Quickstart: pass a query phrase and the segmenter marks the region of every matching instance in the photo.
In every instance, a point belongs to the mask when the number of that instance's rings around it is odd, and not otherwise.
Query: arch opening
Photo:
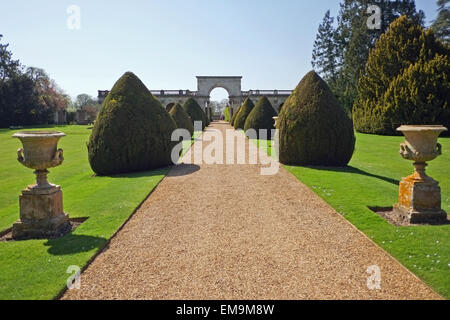
[[[211,107],[212,118],[215,120],[223,119],[225,115],[225,109],[230,103],[230,95],[228,90],[222,87],[214,87],[210,92],[209,97],[209,101],[208,106]]]

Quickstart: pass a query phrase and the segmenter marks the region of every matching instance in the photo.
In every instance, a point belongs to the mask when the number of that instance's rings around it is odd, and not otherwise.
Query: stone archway
[[[197,76],[197,95],[196,99],[200,104],[204,103],[202,107],[206,107],[209,101],[211,92],[217,88],[222,88],[228,92],[231,108],[230,116],[231,118],[234,112],[242,103],[242,89],[241,84],[242,80],[242,76]]]

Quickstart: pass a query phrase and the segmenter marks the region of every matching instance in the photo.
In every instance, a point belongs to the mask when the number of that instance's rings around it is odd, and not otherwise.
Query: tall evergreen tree
[[[338,67],[337,63],[337,49],[335,45],[335,32],[333,24],[335,19],[330,14],[330,9],[326,13],[322,23],[320,24],[314,45],[312,56],[312,66],[322,77],[325,80],[329,83],[333,83],[337,76],[337,71]]]
[[[365,64],[368,58],[369,52],[374,46],[376,41],[387,29],[390,23],[402,15],[406,15],[418,23],[423,24],[424,15],[422,11],[416,12],[415,0],[342,0],[340,4],[340,10],[337,19],[337,25],[333,43],[336,50],[336,54],[333,58],[333,62],[337,67],[337,77],[331,83],[326,79],[342,106],[350,113],[354,102],[358,97],[357,84],[361,73],[363,73]],[[372,14],[367,12],[370,5],[377,5],[381,10],[381,29],[369,29],[367,25],[367,21]],[[327,65],[327,60],[322,63]]]
[[[9,78],[19,75],[21,72],[21,68],[19,60],[13,60],[11,51],[8,50],[9,45],[8,43],[4,44],[1,43],[1,39],[4,36],[0,34],[0,80],[2,82]]]
[[[364,75],[360,78],[358,87],[359,97],[354,105],[353,114],[355,129],[361,132],[380,134],[396,134],[396,128],[402,124],[437,124],[450,125],[450,114],[448,106],[450,95],[449,77],[450,71],[450,49],[437,40],[431,30],[426,30],[412,19],[403,16],[393,22],[387,32],[380,37],[370,54],[365,69]]]
[[[445,44],[450,44],[450,10],[449,6],[450,0],[437,0],[438,10],[438,15],[437,19],[433,22],[432,29],[435,33],[437,37],[441,39]]]

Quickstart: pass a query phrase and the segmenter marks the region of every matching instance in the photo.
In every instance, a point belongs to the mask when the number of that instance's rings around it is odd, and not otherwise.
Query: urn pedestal
[[[447,213],[441,209],[441,189],[438,182],[426,175],[425,170],[427,165],[425,161],[430,161],[441,155],[441,145],[437,143],[438,136],[447,128],[440,126],[402,126],[396,130],[403,132],[406,138],[406,142],[401,145],[400,155],[405,159],[414,161],[415,172],[410,176],[402,179],[399,188],[399,202],[394,205],[394,213],[402,220],[414,224],[441,224],[447,221]]]
[[[12,235],[14,239],[47,238],[51,238],[60,236],[67,232],[69,221],[69,217],[63,211],[63,197],[62,192],[59,186],[54,187],[43,192],[37,192],[27,188],[22,193],[19,197],[20,207],[20,220],[13,225]]]
[[[70,224],[69,217],[63,212],[63,196],[61,187],[48,182],[47,177],[48,172],[46,168],[56,167],[64,161],[62,148],[57,150],[57,144],[60,138],[66,135],[59,132],[20,132],[12,136],[20,139],[24,147],[18,150],[18,161],[25,166],[29,168],[35,169],[36,179],[36,184],[31,185],[24,189],[19,197],[20,209],[20,220],[13,225],[12,236],[16,240],[36,238],[50,238],[62,236],[70,229]]]
[[[399,203],[394,206],[394,212],[401,217],[402,221],[407,221],[413,224],[427,224],[425,223],[436,224],[445,223],[447,219],[447,213],[441,209],[441,189],[438,182],[432,179],[425,181],[416,179],[412,176],[405,178],[403,178],[400,184],[399,199]]]

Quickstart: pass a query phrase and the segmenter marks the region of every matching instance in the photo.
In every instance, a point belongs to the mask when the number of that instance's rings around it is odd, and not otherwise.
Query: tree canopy
[[[368,58],[369,52],[374,46],[376,41],[387,29],[390,23],[402,15],[406,15],[422,25],[425,14],[421,11],[417,11],[414,0],[384,0],[380,1],[366,0],[342,0],[340,4],[340,10],[335,24],[328,10],[326,13],[324,19],[319,28],[313,51],[312,65],[328,84],[342,106],[350,113],[358,94],[357,87],[358,80]],[[372,14],[367,9],[372,5],[376,5],[381,9],[380,24],[380,29],[368,28],[368,21]]]
[[[403,124],[450,124],[450,112],[448,104],[450,99],[450,87],[449,83],[450,69],[450,49],[435,38],[432,30],[426,30],[419,24],[406,16],[402,16],[391,24],[390,28],[377,42],[374,49],[370,53],[364,72],[358,83],[359,98],[355,103],[353,110],[353,116],[355,127],[359,132],[391,135],[396,134],[396,128]]]
[[[14,60],[12,52],[8,50],[9,44],[1,44],[2,36],[0,34],[0,127],[19,126],[53,123],[53,112],[67,108],[70,99],[49,76],[43,69],[31,67],[27,68],[20,64],[19,60]]]

